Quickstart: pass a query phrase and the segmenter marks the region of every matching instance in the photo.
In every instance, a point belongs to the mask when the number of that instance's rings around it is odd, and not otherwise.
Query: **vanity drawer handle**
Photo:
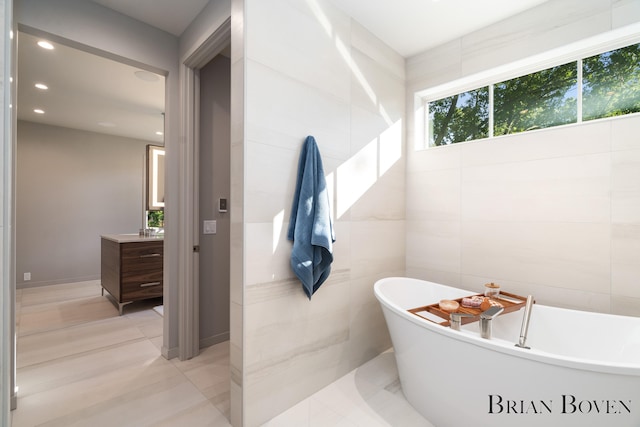
[[[140,287],[146,287],[157,286],[161,284],[161,282],[150,282],[148,283],[140,284]]]
[[[156,257],[160,257],[163,255],[159,253],[152,253],[154,254],[150,254],[140,255],[140,258],[147,258]]]

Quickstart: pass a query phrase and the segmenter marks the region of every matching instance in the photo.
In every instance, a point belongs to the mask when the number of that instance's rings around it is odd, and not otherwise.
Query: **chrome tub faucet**
[[[492,320],[497,316],[504,311],[503,307],[493,306],[480,314],[480,329],[481,337],[486,339],[490,339],[492,334]]]

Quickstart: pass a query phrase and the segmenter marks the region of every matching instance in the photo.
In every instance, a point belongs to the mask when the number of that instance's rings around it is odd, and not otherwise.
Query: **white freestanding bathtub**
[[[584,312],[534,304],[531,313],[526,349],[515,346],[519,338],[524,309],[498,316],[492,322],[492,339],[480,338],[478,321],[464,325],[460,331],[423,319],[406,310],[435,303],[443,299],[455,299],[479,293],[414,279],[394,277],[375,282],[375,294],[382,307],[393,345],[402,389],[409,403],[436,427],[483,426],[536,426],[562,427],[575,426],[640,427],[640,318]]]

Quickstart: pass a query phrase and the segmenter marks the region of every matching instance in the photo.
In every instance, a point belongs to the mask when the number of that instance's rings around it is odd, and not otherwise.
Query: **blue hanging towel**
[[[332,246],[335,238],[331,216],[328,190],[326,184],[320,152],[313,136],[308,136],[304,142],[299,161],[296,188],[293,201],[287,237],[294,242],[291,255],[291,267],[302,283],[305,292],[309,299],[329,276],[333,259]]]

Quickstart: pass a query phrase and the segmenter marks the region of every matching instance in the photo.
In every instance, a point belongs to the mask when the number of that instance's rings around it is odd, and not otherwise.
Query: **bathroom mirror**
[[[163,210],[165,205],[164,177],[165,169],[165,150],[163,146],[147,145],[147,210],[151,211],[156,210]]]

